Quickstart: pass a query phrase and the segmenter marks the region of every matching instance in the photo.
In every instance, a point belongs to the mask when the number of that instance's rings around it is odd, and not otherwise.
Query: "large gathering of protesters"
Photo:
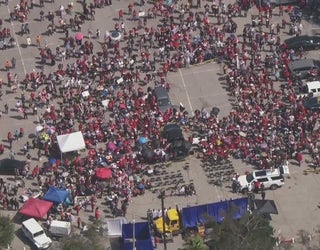
[[[108,8],[112,1],[82,1],[82,13],[73,13],[73,4],[61,6],[57,12],[40,13],[40,21],[46,19],[50,21],[46,36],[38,35],[33,42],[29,36],[28,17],[34,6],[34,1],[21,1],[10,14],[10,20],[21,25],[21,35],[25,37],[27,46],[32,44],[38,46],[41,69],[34,70],[19,78],[15,69],[15,60],[9,58],[5,66],[8,77],[0,82],[1,94],[6,91],[21,95],[14,107],[4,106],[3,117],[14,109],[27,121],[37,120],[36,137],[28,140],[24,134],[24,127],[8,132],[7,145],[0,145],[0,152],[8,148],[11,159],[15,159],[16,141],[24,140],[25,167],[17,175],[35,179],[44,192],[51,186],[69,189],[71,202],[78,196],[87,196],[86,200],[72,204],[77,213],[89,205],[96,212],[96,200],[106,196],[112,215],[124,214],[132,197],[144,193],[145,189],[152,186],[144,174],[150,160],[144,158],[139,141],[140,136],[148,139],[148,147],[155,151],[152,162],[163,162],[169,158],[165,157],[168,143],[161,135],[162,128],[169,122],[180,124],[192,142],[192,135],[206,138],[195,145],[201,158],[205,161],[214,159],[224,161],[234,156],[262,168],[276,167],[293,158],[302,161],[302,152],[309,152],[319,166],[318,146],[319,130],[316,126],[319,113],[306,110],[294,89],[297,84],[291,78],[288,65],[291,61],[303,56],[302,51],[290,51],[284,47],[279,34],[285,30],[297,36],[304,32],[299,18],[291,18],[292,6],[281,6],[275,10],[268,6],[258,7],[258,15],[250,17],[248,13],[251,8],[257,8],[254,1],[246,0],[237,1],[233,4],[226,4],[222,1],[155,1],[151,4],[141,0],[138,7],[132,3],[117,13],[113,31],[82,30],[82,25],[95,19],[96,8]],[[161,85],[170,91],[170,84],[165,76],[170,72],[207,61],[221,64],[225,81],[232,96],[234,108],[228,116],[222,117],[205,109],[189,114],[183,107],[168,109],[163,113],[159,109],[152,89]],[[87,149],[72,155],[65,155],[61,158],[56,136],[81,130]],[[47,38],[59,31],[65,34],[63,43],[54,50],[49,48]],[[95,169],[106,166],[113,171],[107,185],[95,175]],[[4,183],[0,183],[2,205],[6,209],[10,203],[16,208],[15,199],[9,200],[9,193]],[[14,42],[1,20],[0,40]],[[235,18],[248,18],[248,23],[243,30],[238,30]],[[273,15],[283,16],[282,23],[273,23]],[[93,39],[103,41],[100,49],[94,46]],[[159,26],[148,25],[156,19]],[[129,21],[132,29],[125,27]]]

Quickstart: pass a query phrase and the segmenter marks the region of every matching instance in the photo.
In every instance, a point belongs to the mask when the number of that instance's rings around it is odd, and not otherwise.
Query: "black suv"
[[[164,127],[163,133],[163,137],[166,138],[169,145],[167,152],[169,154],[169,158],[173,160],[179,160],[184,159],[187,155],[188,157],[191,148],[191,144],[187,141],[185,140],[181,129],[179,125],[175,124],[169,124]]]

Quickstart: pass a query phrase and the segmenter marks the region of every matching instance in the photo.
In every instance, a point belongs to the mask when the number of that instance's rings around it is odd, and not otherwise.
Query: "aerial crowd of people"
[[[14,108],[22,113],[25,120],[37,120],[36,136],[29,142],[24,136],[24,130],[8,131],[8,145],[0,145],[0,153],[7,147],[10,151],[10,157],[14,160],[17,151],[15,140],[26,140],[24,148],[26,164],[19,174],[25,177],[35,178],[44,191],[52,185],[70,190],[71,201],[78,196],[88,196],[87,200],[73,205],[77,211],[91,203],[92,211],[96,211],[95,200],[106,194],[112,215],[125,214],[132,196],[143,194],[145,189],[152,186],[144,176],[147,165],[139,141],[140,137],[148,138],[147,146],[156,152],[166,153],[169,144],[161,135],[161,130],[165,124],[172,122],[180,124],[193,141],[192,135],[206,137],[196,145],[203,160],[226,160],[230,157],[240,158],[262,168],[277,167],[292,158],[302,161],[302,152],[308,150],[319,164],[318,149],[319,130],[316,126],[319,113],[306,110],[302,104],[302,98],[297,97],[290,74],[282,73],[288,71],[288,65],[301,51],[292,52],[284,47],[279,34],[293,25],[296,36],[304,32],[300,20],[290,18],[291,9],[280,6],[279,11],[268,6],[259,9],[257,16],[247,17],[251,8],[256,8],[254,1],[242,0],[228,5],[221,1],[206,2],[202,1],[156,1],[152,3],[139,2],[139,9],[130,2],[127,10],[120,10],[113,31],[107,31],[102,37],[100,29],[88,30],[87,35],[82,29],[83,23],[95,20],[96,10],[111,5],[112,1],[95,1],[89,4],[83,1],[81,15],[73,12],[74,5],[60,6],[58,13],[40,13],[40,22],[47,18],[50,22],[46,35],[56,35],[57,29],[65,32],[64,42],[54,50],[49,47],[45,38],[38,34],[34,42],[29,40],[28,16],[35,11],[34,2],[20,1],[10,16],[12,22],[22,22],[21,36],[27,36],[26,44],[38,45],[41,69],[29,72],[20,81],[12,64],[15,60],[7,60],[7,80],[1,81],[1,90],[10,90],[13,94],[22,93]],[[165,77],[171,72],[210,60],[220,64],[230,93],[234,100],[234,107],[228,116],[220,118],[217,114],[203,109],[190,114],[183,107],[167,109],[164,113],[159,110],[153,91],[155,86],[163,86],[170,92],[170,84]],[[87,150],[71,158],[65,155],[61,160],[56,136],[81,130]],[[102,166],[110,168],[113,173],[107,184],[95,174],[95,169]],[[239,32],[236,18],[248,18],[248,24]],[[284,22],[277,24],[273,22],[273,15],[283,15]],[[1,33],[3,39],[10,38],[8,28]],[[155,154],[154,162],[167,159]],[[6,106],[3,116],[13,112]],[[94,40],[102,40],[101,50]],[[3,200],[9,194],[1,192]],[[48,160],[42,164],[43,157]],[[280,83],[285,83],[280,89]],[[36,154],[36,159],[31,157]]]

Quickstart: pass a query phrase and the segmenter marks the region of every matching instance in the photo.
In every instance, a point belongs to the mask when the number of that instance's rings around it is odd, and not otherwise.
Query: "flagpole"
[[[135,242],[136,244],[135,233],[135,217],[133,214],[134,219],[133,220],[133,250],[136,250],[136,245]]]

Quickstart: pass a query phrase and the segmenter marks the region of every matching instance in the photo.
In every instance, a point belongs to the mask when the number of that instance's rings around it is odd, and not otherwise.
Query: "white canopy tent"
[[[127,221],[125,217],[115,217],[117,218],[106,219],[105,221],[107,233],[110,236],[122,236],[122,225],[127,223]]]
[[[80,150],[85,149],[85,143],[82,132],[80,131],[72,133],[63,135],[56,136],[58,137],[57,138],[58,143],[61,153],[63,153]]]

